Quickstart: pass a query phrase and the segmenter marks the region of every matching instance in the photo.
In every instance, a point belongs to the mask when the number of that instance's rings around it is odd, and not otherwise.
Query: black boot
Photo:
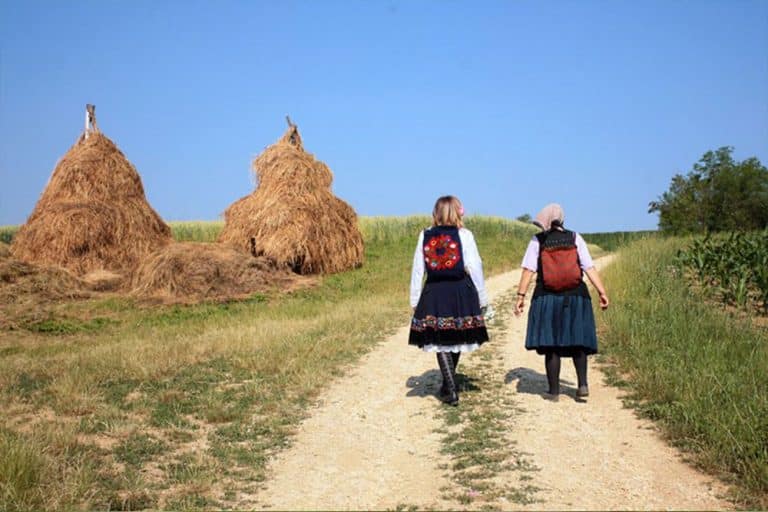
[[[453,365],[453,360],[450,353],[442,352],[437,352],[437,359],[443,379],[443,386],[441,389],[441,400],[450,405],[457,406],[459,399],[455,379]]]
[[[452,364],[454,378],[455,384],[456,382],[457,391],[461,389],[461,383],[457,377],[458,369],[458,365],[461,354],[461,352],[451,352],[452,361],[453,365]]]

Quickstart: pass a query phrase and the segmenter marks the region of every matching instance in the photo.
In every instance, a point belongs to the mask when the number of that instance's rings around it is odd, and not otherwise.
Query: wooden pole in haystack
[[[87,139],[91,132],[98,133],[98,129],[96,124],[95,105],[91,104],[86,104],[85,125],[84,134],[84,138]]]

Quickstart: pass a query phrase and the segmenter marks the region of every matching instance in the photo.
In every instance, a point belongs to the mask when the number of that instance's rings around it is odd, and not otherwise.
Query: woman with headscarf
[[[522,273],[518,289],[515,313],[518,317],[523,311],[526,296],[532,277],[536,274],[536,283],[530,305],[525,345],[527,350],[534,350],[545,356],[545,365],[549,389],[546,398],[557,402],[560,391],[559,381],[561,357],[572,357],[576,368],[578,384],[576,397],[585,397],[589,395],[587,379],[587,356],[597,352],[597,341],[594,316],[589,291],[583,279],[583,273],[587,276],[599,294],[600,306],[604,311],[610,303],[606,290],[594,265],[585,241],[579,234],[564,228],[564,212],[559,204],[549,204],[537,214],[534,222],[542,231],[534,236],[529,244],[522,262]]]

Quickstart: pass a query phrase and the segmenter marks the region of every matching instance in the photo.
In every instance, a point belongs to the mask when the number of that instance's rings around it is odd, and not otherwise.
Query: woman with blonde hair
[[[609,302],[606,290],[594,265],[585,241],[579,234],[564,228],[564,212],[559,204],[549,204],[537,214],[534,222],[542,231],[533,237],[529,244],[522,263],[523,270],[518,288],[515,316],[523,312],[524,302],[531,279],[536,274],[536,283],[529,311],[525,347],[545,356],[545,367],[549,388],[546,398],[557,402],[560,393],[559,378],[562,357],[573,357],[578,380],[577,397],[585,397],[589,394],[587,380],[587,356],[597,352],[597,341],[594,316],[589,291],[583,279],[585,273],[599,294],[600,306],[603,310],[607,309]]]
[[[410,293],[410,305],[414,308],[408,344],[436,354],[443,381],[439,398],[451,405],[457,405],[459,397],[456,382],[456,369],[461,353],[475,350],[488,339],[483,312],[488,305],[488,298],[485,290],[481,258],[472,232],[462,226],[464,211],[460,201],[455,196],[442,196],[436,201],[433,211],[433,225],[420,233],[413,259]],[[422,287],[423,276],[426,272],[426,281]]]

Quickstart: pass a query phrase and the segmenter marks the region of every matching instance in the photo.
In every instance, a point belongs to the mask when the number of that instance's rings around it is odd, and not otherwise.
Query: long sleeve
[[[463,228],[459,231],[462,247],[462,256],[464,260],[465,269],[470,276],[478,292],[479,300],[481,307],[488,305],[488,297],[485,289],[482,262],[473,234],[468,230]]]
[[[413,258],[412,273],[410,287],[410,307],[416,307],[420,298],[422,287],[422,282],[425,268],[423,252],[424,232],[422,231],[419,235]]]
[[[586,243],[580,234],[576,234],[575,241],[580,262],[581,268],[585,271],[590,269],[594,267],[594,263]]]

